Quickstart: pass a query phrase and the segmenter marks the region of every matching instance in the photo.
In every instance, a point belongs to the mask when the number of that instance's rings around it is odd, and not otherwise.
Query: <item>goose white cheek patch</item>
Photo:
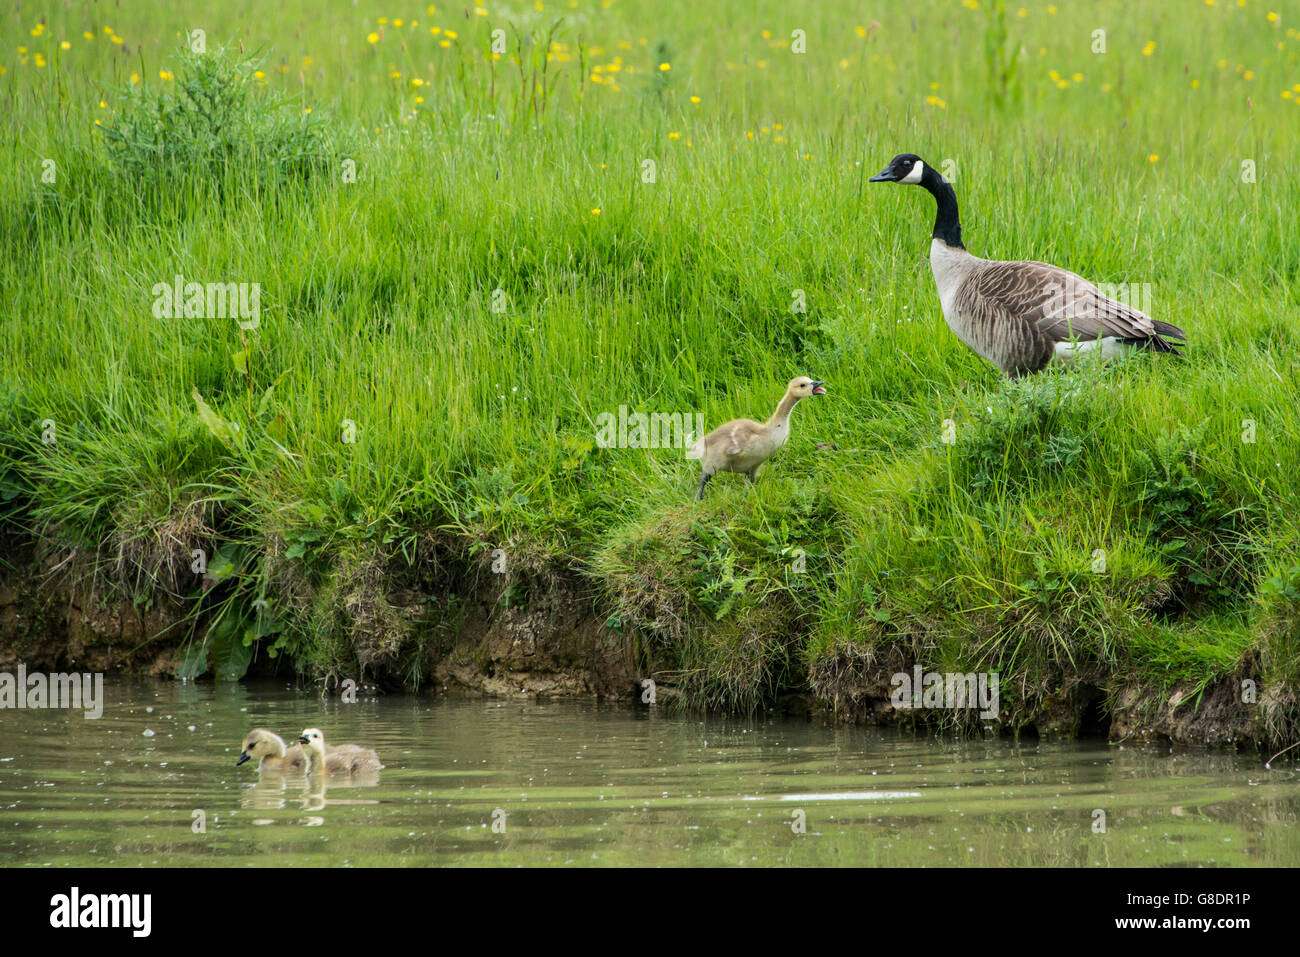
[[[920,184],[924,171],[924,162],[917,160],[913,166],[912,170],[903,178],[899,182],[905,184]]]

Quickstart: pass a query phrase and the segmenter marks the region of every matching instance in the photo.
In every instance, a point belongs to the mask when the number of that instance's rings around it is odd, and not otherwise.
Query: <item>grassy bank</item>
[[[0,262],[0,489],[6,524],[70,560],[66,567],[141,605],[168,600],[190,618],[159,640],[187,643],[183,671],[240,670],[254,653],[290,656],[306,674],[366,672],[413,686],[430,673],[470,594],[526,608],[558,577],[584,582],[594,616],[697,703],[745,709],[797,688],[852,709],[877,695],[893,669],[999,670],[1011,722],[1035,721],[1081,687],[1111,703],[1134,689],[1153,708],[1196,709],[1202,691],[1255,680],[1277,740],[1294,732],[1290,704],[1300,662],[1300,414],[1296,400],[1298,188],[1292,144],[1300,121],[1300,25],[1258,3],[960,4],[882,6],[875,21],[837,4],[540,3],[476,7],[173,6],[19,5],[1,23]],[[1145,287],[1151,312],[1189,332],[1186,362],[1142,355],[1118,367],[1006,382],[944,328],[926,257],[933,207],[924,193],[865,183],[902,150],[951,167],[972,253],[1053,261],[1097,281]],[[765,418],[794,374],[826,379],[831,393],[795,410],[792,440],[752,489],[720,476],[702,505],[690,503],[696,472],[679,449],[598,448],[601,413],[702,413],[710,426],[737,415]],[[156,286],[183,281],[260,284],[256,329],[225,318],[155,315]],[[203,27],[207,52],[183,55],[183,32]]]

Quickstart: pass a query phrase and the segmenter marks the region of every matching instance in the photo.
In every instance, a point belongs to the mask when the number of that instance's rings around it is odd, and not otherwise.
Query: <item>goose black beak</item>
[[[239,766],[251,759],[250,758],[246,751],[242,751],[236,763],[236,766]]]
[[[811,395],[823,395],[827,394],[825,387],[825,383],[822,381],[813,381],[812,386]]]
[[[304,735],[300,735],[297,740],[302,744],[308,744],[308,738]]]
[[[893,173],[891,168],[887,168],[870,178],[868,182],[892,182],[897,180],[897,176]]]

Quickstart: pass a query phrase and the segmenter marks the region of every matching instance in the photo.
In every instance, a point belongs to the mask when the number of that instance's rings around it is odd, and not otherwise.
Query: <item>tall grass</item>
[[[513,3],[468,10],[251,4],[123,8],[20,5],[2,20],[0,248],[0,504],[7,520],[49,540],[85,542],[104,578],[138,597],[156,576],[195,613],[196,637],[213,634],[216,597],[238,612],[244,636],[317,670],[404,661],[423,674],[427,620],[403,618],[394,585],[440,559],[469,574],[504,546],[521,581],[550,568],[587,577],[598,616],[645,641],[699,702],[746,708],[815,679],[838,654],[902,655],[1017,674],[1028,711],[1075,675],[1109,688],[1136,674],[1150,691],[1247,674],[1287,686],[1297,673],[1295,580],[1300,418],[1295,399],[1299,189],[1290,143],[1300,111],[1300,37],[1262,5],[1066,4],[888,5],[867,23],[847,4],[576,5]],[[1154,313],[1189,332],[1186,362],[1139,355],[1119,368],[1007,383],[945,330],[925,257],[933,208],[923,192],[867,185],[866,178],[902,150],[953,164],[968,245],[978,256],[1051,260],[1099,282],[1150,283]],[[803,372],[828,381],[831,393],[796,410],[793,440],[751,490],[719,478],[702,506],[689,505],[694,466],[678,450],[598,449],[595,417],[619,409],[765,418],[788,378]],[[286,138],[259,164],[269,133],[193,168],[122,159],[123,129],[147,141],[138,103],[162,104],[219,61],[177,54],[196,17],[236,65],[241,121],[268,114]],[[180,274],[190,281],[261,283],[259,328],[217,318],[155,319],[150,289]],[[170,574],[176,550],[238,548],[224,581]],[[300,136],[312,175],[281,176]],[[271,624],[247,609],[259,597],[277,611]],[[201,420],[195,390],[228,434]],[[492,58],[494,29],[505,30],[507,53]],[[805,30],[808,53],[791,53],[793,30]],[[1106,27],[1107,53],[1091,52],[1097,26]],[[363,637],[356,616],[394,638]]]

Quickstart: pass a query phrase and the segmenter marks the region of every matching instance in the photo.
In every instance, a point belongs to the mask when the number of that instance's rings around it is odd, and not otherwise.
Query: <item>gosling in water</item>
[[[687,454],[688,458],[701,459],[703,468],[696,496],[697,501],[703,498],[705,486],[716,472],[727,471],[744,474],[748,483],[752,483],[760,466],[785,444],[789,437],[791,412],[799,400],[807,396],[827,394],[824,382],[804,377],[797,377],[789,382],[785,393],[772,416],[763,424],[743,417],[727,422],[700,439]]]
[[[236,767],[254,758],[259,758],[258,771],[305,771],[308,762],[304,750],[298,743],[286,749],[284,739],[262,727],[249,732],[243,742],[240,756],[236,763]]]
[[[383,767],[378,754],[375,750],[356,745],[344,745],[330,746],[327,751],[322,732],[318,729],[304,729],[298,739],[307,754],[309,775],[324,770],[330,774],[350,775],[355,773],[378,770]]]

